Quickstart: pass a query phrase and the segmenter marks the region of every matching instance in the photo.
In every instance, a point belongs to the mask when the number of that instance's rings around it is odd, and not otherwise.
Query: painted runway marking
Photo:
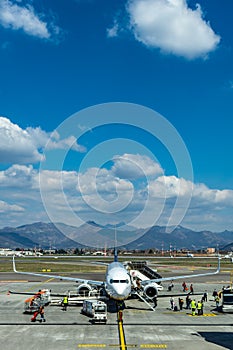
[[[141,343],[140,348],[153,348],[166,349],[167,347],[167,345],[165,344],[142,344]]]
[[[121,350],[127,350],[126,342],[125,337],[123,325],[123,311],[121,310],[119,311],[118,312],[118,325],[119,341],[120,344],[119,345]]]
[[[49,279],[38,284],[37,284],[30,288],[25,291],[25,292],[29,292],[33,290],[36,290],[34,289],[39,287],[37,286],[40,286],[53,280],[55,279],[53,278],[49,278]]]
[[[188,316],[195,317],[204,317],[202,316],[207,317],[211,317],[218,316],[216,314],[212,313],[208,313],[201,315],[197,315],[193,316],[192,314],[188,314]]]
[[[107,345],[105,344],[78,344],[78,348],[106,348]]]
[[[122,345],[116,344],[103,344],[87,343],[85,344],[78,344],[78,348],[118,348],[122,349],[123,348]],[[133,344],[127,344],[127,348],[132,348],[149,349],[153,349],[151,348],[158,349],[166,349],[168,345],[164,344],[139,344],[141,345]]]

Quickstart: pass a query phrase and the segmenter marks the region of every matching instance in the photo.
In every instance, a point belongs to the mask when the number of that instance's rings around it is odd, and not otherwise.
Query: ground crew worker
[[[170,306],[173,311],[175,304],[174,302],[174,298],[172,296],[170,299]]]
[[[44,315],[44,306],[40,306],[39,312],[41,317],[40,322],[43,322],[41,321],[45,322],[46,321]]]
[[[181,310],[183,309],[184,300],[181,298],[178,299],[180,311]]]
[[[212,295],[214,298],[215,300],[215,298],[218,294],[215,288],[212,294]]]
[[[194,292],[193,285],[191,283],[190,288],[190,293],[188,294],[193,294]]]
[[[38,308],[33,314],[33,317],[31,318],[31,322],[36,322],[36,319],[40,312]]]
[[[191,299],[189,295],[187,295],[186,300],[186,309],[190,309]]]
[[[183,290],[183,292],[186,292],[187,288],[187,286],[184,280],[182,284]]]
[[[201,315],[203,315],[204,302],[202,300],[201,302],[202,306],[201,311]]]
[[[158,307],[157,306],[157,297],[154,297],[153,300],[154,304],[154,308]]]
[[[215,297],[216,306],[217,310],[219,307],[219,303],[220,299],[218,295]]]
[[[202,305],[201,301],[198,301],[197,305],[197,309],[199,317],[201,314],[202,316],[202,309],[203,305]]]
[[[63,307],[63,309],[61,310],[66,311],[67,310],[68,302],[68,298],[66,295],[63,299],[62,303]]]
[[[208,293],[205,291],[203,295],[203,301],[206,302],[207,302]]]
[[[195,299],[191,301],[191,304],[192,316],[195,316],[196,306],[196,304]]]
[[[168,287],[168,291],[171,291],[174,286],[173,282],[172,280]]]
[[[141,283],[139,278],[136,279],[136,284],[138,292],[140,289],[141,291]]]
[[[125,309],[125,305],[124,301],[119,301],[118,304],[118,310],[124,310]]]

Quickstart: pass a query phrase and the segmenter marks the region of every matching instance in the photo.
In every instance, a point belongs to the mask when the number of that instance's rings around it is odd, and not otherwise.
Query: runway
[[[25,280],[23,275],[7,274],[0,274],[0,324],[1,350],[39,350],[43,349],[52,350],[92,349],[96,348],[103,349],[137,349],[160,348],[186,350],[203,350],[232,349],[233,339],[233,314],[226,314],[218,313],[215,309],[215,304],[211,296],[214,288],[221,289],[224,283],[227,284],[230,277],[220,273],[219,275],[212,276],[211,280],[206,282],[193,280],[195,292],[201,292],[208,291],[209,299],[204,308],[204,316],[190,316],[190,310],[184,310],[176,312],[170,310],[169,297],[159,298],[157,307],[155,312],[151,311],[143,302],[132,299],[126,301],[126,308],[123,312],[122,332],[124,332],[125,344],[120,344],[119,331],[119,320],[116,312],[108,312],[108,324],[99,324],[93,325],[90,318],[81,313],[81,307],[71,307],[65,312],[58,306],[48,306],[45,310],[46,323],[30,323],[31,316],[23,313],[25,295],[7,295],[8,290],[24,292],[29,290],[35,292],[43,288],[51,289],[55,293],[63,293],[68,290],[74,290],[77,285],[73,283],[37,278],[33,282],[30,275],[30,283]],[[176,282],[173,292],[178,295],[181,291],[181,283]],[[88,274],[90,279],[95,276]],[[166,287],[163,294],[167,294]],[[177,296],[174,300],[177,304]]]

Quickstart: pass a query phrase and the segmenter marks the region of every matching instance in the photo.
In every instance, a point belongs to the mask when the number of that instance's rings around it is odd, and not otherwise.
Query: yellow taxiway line
[[[117,316],[118,314],[118,324],[119,340],[120,344],[119,345],[121,350],[127,350],[127,346],[126,346],[124,330],[123,325],[123,311],[119,310]]]
[[[37,289],[39,285],[40,286],[53,280],[55,278],[49,278],[48,280],[41,282],[38,284],[37,284],[30,288],[25,291],[25,292],[29,292],[35,289],[36,287]]]

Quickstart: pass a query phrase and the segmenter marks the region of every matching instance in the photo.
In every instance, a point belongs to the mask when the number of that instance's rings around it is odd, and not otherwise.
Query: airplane
[[[200,277],[214,275],[220,273],[220,258],[218,258],[218,266],[216,271],[212,272],[188,275],[177,276],[151,279],[141,281],[141,286],[144,297],[139,294],[132,285],[131,281],[131,277],[129,273],[126,269],[123,264],[118,261],[118,256],[115,249],[114,257],[114,261],[108,264],[106,272],[106,276],[105,281],[100,281],[76,278],[65,276],[45,274],[28,272],[21,272],[16,270],[15,261],[13,256],[13,268],[14,272],[20,274],[38,276],[57,279],[76,282],[80,284],[78,288],[79,293],[87,291],[90,291],[94,288],[102,289],[106,294],[110,298],[114,300],[118,303],[127,299],[133,294],[135,294],[143,301],[147,304],[154,310],[146,300],[154,301],[154,300],[158,295],[158,287],[157,283],[168,281],[172,281],[180,279],[186,279],[196,277]]]

